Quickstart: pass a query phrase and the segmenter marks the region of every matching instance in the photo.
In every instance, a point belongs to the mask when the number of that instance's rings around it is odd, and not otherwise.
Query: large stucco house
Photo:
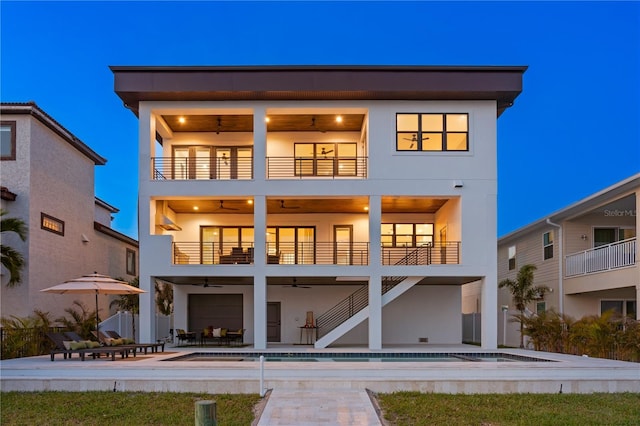
[[[94,296],[43,293],[39,290],[94,272],[122,278],[129,281],[137,276],[138,242],[110,227],[112,218],[119,210],[94,195],[94,167],[103,164],[107,161],[34,103],[0,103],[0,127],[1,143],[0,178],[2,189],[0,207],[7,212],[6,216],[23,219],[28,228],[28,237],[25,243],[12,233],[4,233],[2,244],[10,246],[22,253],[27,262],[22,274],[22,282],[14,287],[7,287],[8,272],[3,269],[1,279],[1,315],[24,317],[32,315],[35,308],[49,313],[52,319],[66,315],[64,309],[73,307],[74,300],[82,302],[91,313],[95,308]],[[99,313],[102,320],[109,315],[109,303],[113,296],[99,296]]]
[[[640,297],[640,270],[637,253],[637,230],[640,226],[640,219],[637,214],[637,207],[640,196],[640,174],[636,174],[564,208],[499,238],[498,243],[498,279],[515,279],[518,270],[525,264],[535,264],[534,285],[550,288],[543,298],[531,303],[527,311],[534,313],[552,309],[577,319],[591,315],[600,315],[610,309],[634,319],[640,319],[636,303]],[[518,345],[519,333],[517,324],[509,324],[509,317],[517,312],[514,308],[510,293],[500,288],[498,304],[506,308],[506,312],[499,314],[499,341],[514,346]],[[507,321],[506,334],[502,322],[506,316]]]
[[[141,340],[155,340],[154,282],[170,283],[174,289],[174,327],[200,334],[205,327],[245,330],[243,341],[259,350],[281,343],[314,343],[317,348],[348,344],[380,349],[386,344],[461,344],[461,285],[479,281],[483,312],[497,312],[496,199],[497,192],[496,121],[521,92],[524,67],[343,66],[201,67],[151,67],[113,66],[116,93],[138,118],[140,283],[147,292],[141,296]],[[496,315],[489,315],[482,324],[482,347],[489,349],[497,347]]]

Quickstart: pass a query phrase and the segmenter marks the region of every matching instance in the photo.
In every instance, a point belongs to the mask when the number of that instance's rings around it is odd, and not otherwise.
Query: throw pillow
[[[104,341],[105,346],[112,346],[112,343],[114,339],[112,338],[105,338]]]
[[[70,346],[71,350],[85,349],[86,347],[86,343],[81,341],[82,342],[77,342],[73,341]]]
[[[111,345],[114,346],[122,345],[123,343],[123,339],[112,339]]]
[[[127,345],[131,344],[135,344],[135,340],[130,338],[122,338],[123,344]]]
[[[221,330],[223,329],[219,328],[214,328],[213,331],[213,337],[221,337]]]
[[[71,343],[73,343],[73,341],[63,341],[63,344],[66,350],[71,350]]]
[[[226,328],[222,328],[221,330],[220,337],[226,337],[227,333],[227,329]]]
[[[86,341],[86,346],[88,349],[92,349],[101,347],[100,343],[95,341]]]

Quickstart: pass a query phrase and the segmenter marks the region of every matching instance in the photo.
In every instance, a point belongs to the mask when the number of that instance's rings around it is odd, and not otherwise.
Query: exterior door
[[[353,264],[352,254],[353,250],[353,243],[352,239],[353,229],[353,225],[334,225],[334,264],[339,265],[349,265]]]
[[[267,342],[281,342],[281,302],[267,302]]]

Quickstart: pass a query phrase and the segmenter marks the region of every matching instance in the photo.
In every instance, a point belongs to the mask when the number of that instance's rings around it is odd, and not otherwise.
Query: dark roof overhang
[[[188,67],[148,66],[110,66],[114,76],[114,89],[125,105],[137,115],[140,101],[173,101],[284,100],[496,100],[498,116],[511,105],[522,90],[522,78],[527,66],[257,66],[235,67],[194,66]]]

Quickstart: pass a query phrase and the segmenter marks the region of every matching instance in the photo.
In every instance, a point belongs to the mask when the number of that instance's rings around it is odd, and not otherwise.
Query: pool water
[[[258,362],[262,354],[266,362],[554,362],[546,359],[503,353],[380,353],[313,353],[267,352],[196,352],[167,359],[163,361],[208,361],[223,362],[227,361],[240,362]]]

